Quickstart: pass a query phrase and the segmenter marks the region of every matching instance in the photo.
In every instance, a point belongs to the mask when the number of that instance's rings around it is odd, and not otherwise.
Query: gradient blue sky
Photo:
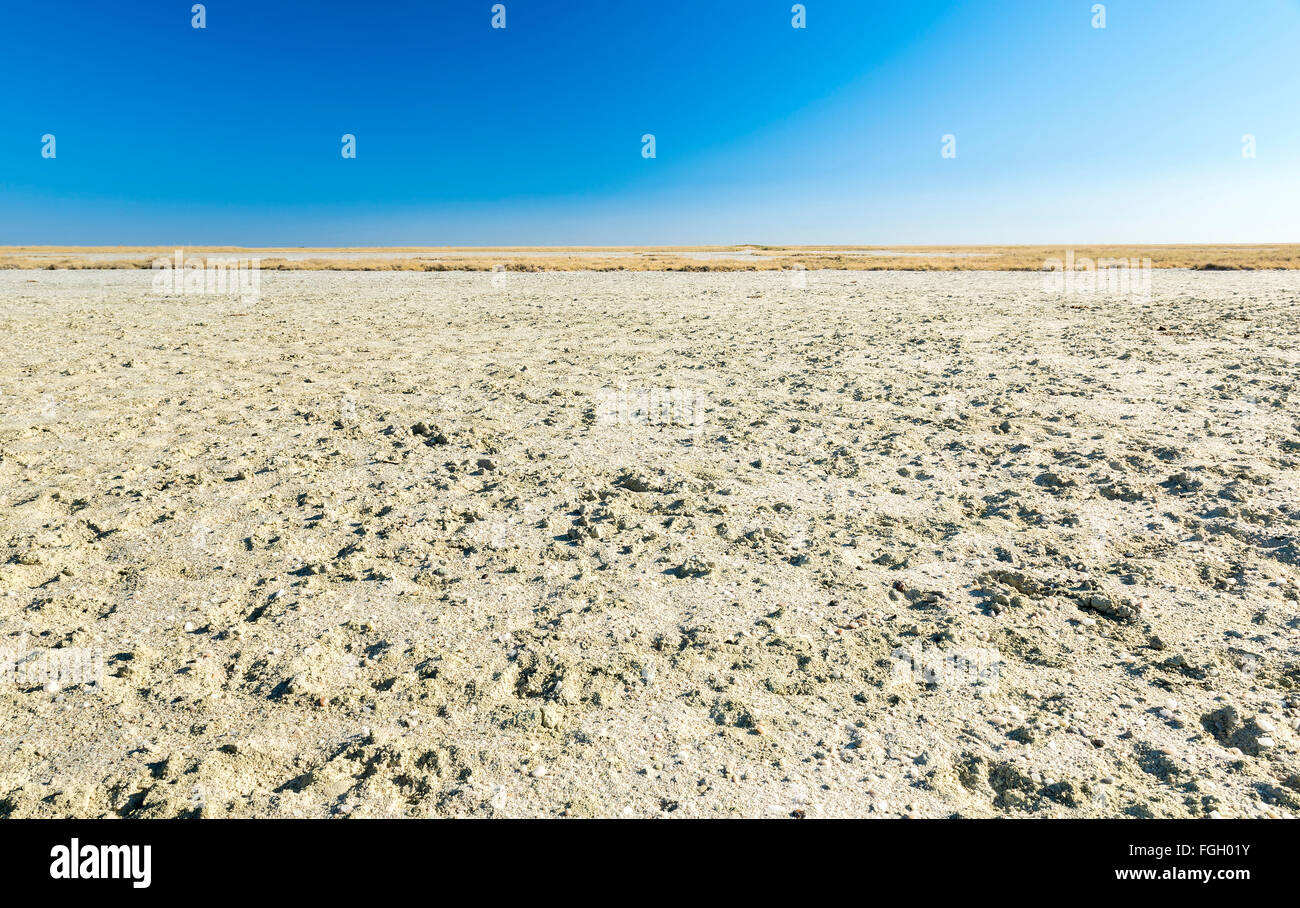
[[[764,243],[1300,242],[1300,0],[1110,0],[1105,31],[1091,28],[1093,0],[1014,0],[982,2],[807,0],[807,29],[793,29],[789,0],[506,0],[508,28],[490,28],[492,0],[208,2],[206,30],[191,29],[191,2],[73,2],[8,4],[0,41],[0,244],[489,245]],[[342,134],[357,135],[357,159],[340,156]],[[41,158],[41,135],[57,136],[57,159]],[[657,159],[641,157],[642,134],[657,136]],[[957,136],[957,158],[940,156],[943,134]],[[1242,158],[1242,135],[1256,135],[1257,158]]]

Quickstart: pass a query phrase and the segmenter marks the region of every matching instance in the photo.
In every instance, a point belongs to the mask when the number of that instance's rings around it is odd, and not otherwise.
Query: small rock
[[[676,570],[677,576],[681,578],[704,576],[713,573],[715,566],[711,563],[691,554]]]
[[[651,488],[651,484],[648,478],[643,474],[632,474],[628,473],[620,477],[615,484],[630,491],[638,493],[650,492]]]

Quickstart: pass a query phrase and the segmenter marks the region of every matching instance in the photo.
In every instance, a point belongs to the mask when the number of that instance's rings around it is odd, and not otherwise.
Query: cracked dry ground
[[[0,540],[0,648],[9,648],[0,701],[0,816],[174,816],[1287,816],[1300,810],[1297,640],[1299,280],[1294,274],[1155,272],[1150,302],[1099,295],[1048,296],[1032,274],[808,273],[804,290],[783,274],[551,273],[493,274],[266,273],[260,300],[150,296],[148,272],[0,271]],[[598,404],[605,388],[684,390],[703,403],[702,426],[607,422]],[[13,667],[17,658],[71,647],[104,654],[103,681],[50,688]]]

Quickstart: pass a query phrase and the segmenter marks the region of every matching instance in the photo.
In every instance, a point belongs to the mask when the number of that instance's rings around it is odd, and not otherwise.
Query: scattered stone
[[[1136,618],[1139,613],[1138,607],[1132,600],[1116,597],[1103,593],[1094,593],[1078,596],[1076,600],[1080,606],[1115,619],[1126,621]]]
[[[633,492],[639,493],[643,493],[651,491],[652,487],[650,480],[643,474],[632,474],[628,473],[621,476],[616,480],[615,485]]]
[[[1219,743],[1230,749],[1235,749],[1246,755],[1258,756],[1261,751],[1275,747],[1275,739],[1265,730],[1275,728],[1266,718],[1261,726],[1261,717],[1256,717],[1245,722],[1236,707],[1228,705],[1201,716],[1201,724]]]
[[[540,712],[542,724],[544,728],[556,729],[560,728],[563,720],[563,710],[558,704],[550,703],[546,703],[542,705]]]
[[[679,578],[702,577],[713,573],[716,565],[692,554],[676,569],[676,574]]]

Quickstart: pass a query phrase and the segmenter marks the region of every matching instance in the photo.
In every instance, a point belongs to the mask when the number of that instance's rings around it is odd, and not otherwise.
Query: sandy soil
[[[991,273],[524,274],[279,272],[262,276],[262,299],[151,296],[148,272],[0,271],[0,649],[0,816],[1068,816],[1286,816],[1299,811],[1300,397],[1300,278],[1288,273],[1157,273],[1150,302],[1094,294],[1046,295],[1038,275]],[[53,652],[102,655],[102,677],[43,682]]]

